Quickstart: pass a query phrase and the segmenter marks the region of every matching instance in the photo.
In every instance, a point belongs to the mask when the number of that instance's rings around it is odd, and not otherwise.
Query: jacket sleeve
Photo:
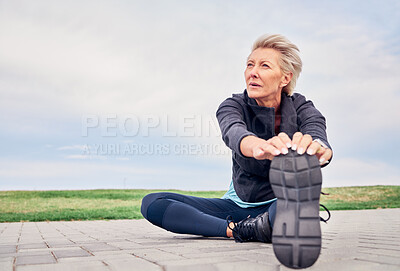
[[[303,95],[295,93],[293,96],[293,100],[294,104],[297,114],[297,119],[299,131],[304,134],[309,134],[314,139],[312,140],[319,139],[324,143],[332,150],[332,148],[329,143],[327,138],[325,117],[317,110],[312,102],[306,99]]]
[[[216,116],[218,120],[222,135],[222,138],[226,145],[233,151],[240,156],[244,157],[240,150],[240,143],[243,138],[250,135],[257,136],[248,130],[246,124],[244,120],[244,115],[242,106],[236,101],[232,98],[229,98],[222,102],[216,113]]]

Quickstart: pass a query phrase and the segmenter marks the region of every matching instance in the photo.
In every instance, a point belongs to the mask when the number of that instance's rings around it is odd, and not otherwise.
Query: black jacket
[[[269,178],[270,160],[258,160],[243,156],[240,150],[240,143],[243,138],[249,135],[253,135],[266,140],[275,136],[275,109],[266,107],[258,106],[255,100],[248,97],[246,89],[243,94],[233,94],[232,98],[226,99],[219,107],[216,114],[225,144],[232,150],[233,169],[233,173],[232,177],[235,190],[240,199],[246,202],[258,202],[270,200],[275,197],[270,185]],[[330,147],[327,140],[325,119],[321,113],[316,109],[311,101],[307,101],[301,94],[295,93],[292,96],[282,93],[281,106],[281,118],[280,131],[286,133],[291,139],[295,132],[299,131],[305,134],[311,135],[313,139],[319,139]]]

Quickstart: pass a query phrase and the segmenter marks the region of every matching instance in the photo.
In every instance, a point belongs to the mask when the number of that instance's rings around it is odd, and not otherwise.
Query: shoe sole
[[[272,161],[269,175],[272,188],[274,193],[277,198],[276,216],[273,227],[272,241],[274,253],[279,261],[284,265],[288,267],[297,269],[309,267],[315,263],[319,256],[321,248],[321,234],[319,212],[319,202],[322,180],[322,176],[319,162],[316,156],[311,156],[306,154],[300,155],[290,149],[288,154],[275,157]]]

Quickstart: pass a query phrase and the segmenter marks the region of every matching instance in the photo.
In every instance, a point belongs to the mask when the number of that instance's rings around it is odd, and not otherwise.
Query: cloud
[[[168,7],[169,13],[153,10],[137,2],[116,6],[101,1],[94,7],[92,2],[62,4],[63,8],[56,7],[45,1],[33,4],[28,1],[24,5],[6,4],[7,12],[2,20],[1,36],[3,41],[0,46],[1,67],[8,72],[0,81],[2,92],[7,98],[0,102],[2,110],[9,115],[22,118],[31,116],[48,117],[50,111],[54,118],[75,118],[83,113],[131,113],[176,114],[199,112],[213,114],[221,101],[232,93],[242,91],[244,85],[242,72],[245,58],[253,39],[269,29],[279,29],[300,46],[305,62],[305,68],[299,83],[311,97],[321,101],[322,108],[331,116],[340,115],[332,120],[341,119],[345,113],[337,112],[331,114],[332,103],[348,109],[355,99],[360,103],[349,117],[347,129],[352,129],[351,125],[357,125],[365,131],[372,121],[380,128],[395,127],[390,119],[397,120],[400,113],[392,106],[398,103],[400,95],[393,95],[399,89],[399,75],[390,71],[399,60],[399,56],[393,56],[390,50],[385,50],[387,43],[379,33],[372,33],[364,18],[355,17],[349,26],[349,14],[344,12],[343,6],[335,7],[336,13],[328,12],[321,7],[316,10],[307,10],[307,5],[292,3],[288,10],[290,20],[282,22],[283,26],[278,27],[281,14],[277,11],[282,7],[276,3],[270,8],[266,2],[259,7],[260,13],[246,21],[240,11],[251,9],[240,4],[224,6],[212,3],[181,5],[181,9],[174,10],[173,6]],[[263,19],[268,23],[268,29],[257,23]],[[255,24],[249,35],[246,31],[250,24]],[[218,23],[224,20],[230,21],[225,27]],[[230,29],[238,29],[236,33],[226,32]],[[83,19],[88,12],[92,19]],[[302,30],[299,36],[294,29]],[[113,18],[111,22],[102,18]],[[382,114],[392,118],[381,118]]]
[[[71,146],[66,146],[58,147],[57,150],[62,150],[60,151],[69,150],[77,150],[84,151],[88,149],[90,147],[87,145],[69,145]]]
[[[107,158],[106,156],[96,155],[69,155],[65,156],[66,159],[70,159],[85,160],[106,160]]]
[[[332,160],[332,164],[322,170],[324,177],[323,186],[330,187],[364,185],[400,185],[400,168],[378,160],[368,159],[341,158],[343,159],[338,159]]]
[[[59,171],[52,171],[50,164],[36,164],[57,179],[67,171],[88,170],[93,173],[88,178],[104,179],[107,174],[94,174],[90,166],[83,168],[78,163],[89,162],[101,172],[103,160],[92,160],[86,155],[73,151],[84,151],[84,145],[106,144],[111,140],[98,134],[82,137],[82,117],[92,114],[100,118],[112,114],[122,117],[129,114],[139,116],[151,115],[160,118],[160,125],[147,138],[143,129],[134,137],[114,138],[128,144],[222,144],[218,129],[207,136],[204,128],[189,137],[182,136],[182,116],[202,116],[209,124],[215,120],[215,112],[219,104],[233,93],[242,92],[244,87],[243,68],[253,40],[263,33],[282,33],[300,47],[304,65],[297,89],[311,99],[327,118],[329,135],[335,152],[334,162],[327,168],[339,168],[343,175],[334,174],[333,169],[327,171],[328,180],[344,183],[348,180],[358,184],[371,183],[373,178],[355,178],[366,175],[363,166],[374,170],[369,176],[383,176],[382,181],[393,182],[400,173],[395,170],[400,162],[392,149],[400,130],[400,112],[397,108],[400,101],[400,75],[396,64],[400,62],[398,31],[400,5],[395,0],[383,3],[368,2],[361,6],[355,1],[324,2],[316,6],[313,1],[296,2],[257,1],[252,5],[236,1],[229,3],[218,1],[189,2],[181,1],[153,1],[144,3],[137,1],[122,1],[117,4],[106,1],[55,2],[51,1],[9,1],[1,4],[0,17],[0,130],[6,141],[18,136],[26,141],[18,144],[19,153],[25,153],[26,147],[49,142],[58,152],[36,150],[31,154],[38,159],[60,159],[71,163],[54,165]],[[230,160],[225,158],[208,156],[188,159],[202,171],[199,183],[193,183],[191,187],[203,187],[209,183],[211,190],[230,179]],[[140,175],[148,186],[179,185],[172,177],[164,178],[167,173],[176,177],[177,172],[188,174],[181,178],[190,179],[192,174],[181,165],[183,157],[171,156],[169,166],[162,176],[149,172]],[[206,171],[211,160],[224,167],[223,181],[211,176],[206,182]],[[134,167],[141,163],[145,169],[162,158],[154,156],[136,160]],[[175,138],[162,137],[165,129],[178,133]],[[31,173],[40,175],[31,163],[26,165]],[[354,162],[358,171],[345,163]],[[161,121],[164,116],[169,116],[169,123]],[[375,157],[376,161],[371,164],[367,157]],[[69,174],[65,175],[82,180],[78,175]],[[190,183],[181,182],[182,187],[190,187]],[[130,162],[117,157],[120,163]],[[68,156],[60,156],[60,152],[66,152]],[[107,167],[108,173],[115,171]],[[195,120],[196,129],[200,124]],[[21,178],[29,179],[28,174]]]
[[[0,182],[0,190],[25,189],[79,189],[102,188],[120,188],[123,180],[129,185],[129,188],[150,188],[169,189],[174,188],[179,189],[196,190],[225,189],[229,184],[229,171],[221,171],[220,168],[210,168],[206,171],[202,168],[185,165],[174,167],[168,165],[156,164],[151,165],[133,164],[128,161],[122,161],[115,163],[108,161],[100,161],[96,162],[89,160],[82,160],[78,162],[25,161],[17,160],[1,160],[0,167],[0,178],[8,182]]]

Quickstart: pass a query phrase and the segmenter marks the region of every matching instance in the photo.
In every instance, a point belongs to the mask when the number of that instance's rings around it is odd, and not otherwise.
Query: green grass
[[[0,191],[0,222],[38,221],[83,220],[110,219],[138,219],[142,218],[140,211],[141,200],[146,194],[162,190],[77,190],[75,191]],[[321,203],[331,210],[351,210],[385,208],[400,208],[400,186],[369,186],[365,187],[354,187],[326,188],[322,190],[331,195],[321,196]],[[221,197],[225,191],[203,191],[195,192],[191,191],[163,190],[164,191],[174,192],[201,197]]]
[[[322,191],[330,194],[326,196],[321,195],[321,204],[323,204],[331,210],[353,210],[370,209],[393,208],[400,208],[400,186],[362,186],[358,187],[350,187],[328,188],[321,189]]]

